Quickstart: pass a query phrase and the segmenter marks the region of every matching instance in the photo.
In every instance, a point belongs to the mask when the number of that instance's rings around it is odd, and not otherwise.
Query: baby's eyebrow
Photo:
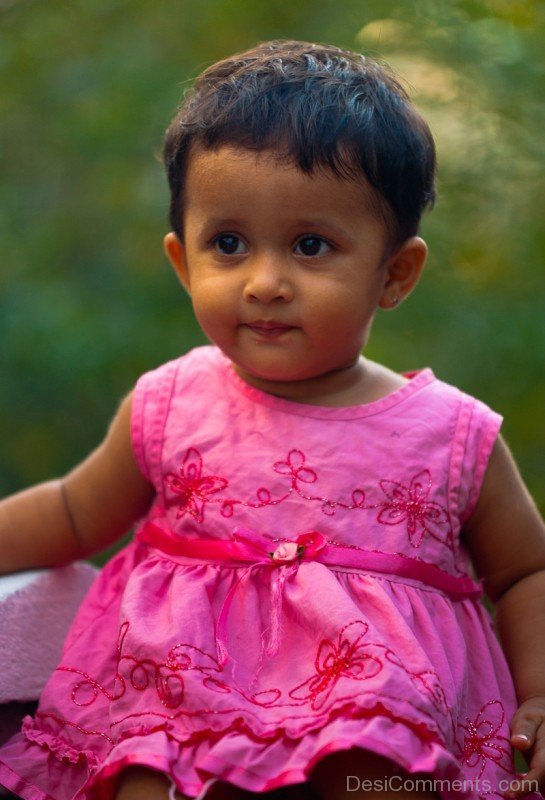
[[[225,218],[216,218],[212,217],[207,220],[207,224],[219,227],[227,227],[240,224],[244,224],[246,220],[243,218],[237,218],[233,217]]]
[[[237,218],[231,217],[227,218],[221,217],[211,217],[207,216],[198,221],[197,232],[197,237],[206,237],[212,232],[217,232],[221,230],[228,231],[239,229],[243,227],[246,223],[245,218]]]
[[[350,234],[347,228],[343,228],[337,225],[329,218],[317,217],[313,219],[308,219],[306,218],[293,220],[294,227],[301,227],[301,229],[306,229],[311,233],[315,229],[325,229],[335,235],[345,238]]]
[[[311,233],[317,229],[324,229],[336,235],[345,237],[349,235],[348,229],[338,225],[329,218],[323,217],[297,219],[292,217],[289,221],[289,225],[292,230],[299,230],[303,233]],[[199,233],[204,233],[211,229],[227,229],[241,227],[252,223],[246,217],[216,217],[210,216],[205,218],[199,228]]]
[[[233,217],[213,217],[209,216],[203,222],[202,229],[219,228],[226,228],[235,227],[246,224],[247,221],[242,217],[237,218]]]
[[[330,218],[317,213],[315,217],[311,214],[300,218],[291,216],[286,222],[286,228],[282,223],[283,236],[288,231],[289,237],[294,238],[305,235],[315,235],[330,238],[335,242],[348,246],[353,245],[358,237],[358,233],[352,224],[339,224]],[[211,235],[219,234],[220,232],[251,235],[255,233],[254,222],[251,218],[243,215],[239,216],[219,216],[195,213],[195,220],[196,225],[195,234],[200,241],[208,240]]]
[[[353,225],[348,225],[338,224],[328,217],[318,216],[314,218],[296,218],[291,221],[291,227],[294,234],[323,236],[325,238],[330,238],[339,244],[348,245],[353,245],[357,238],[357,231]]]

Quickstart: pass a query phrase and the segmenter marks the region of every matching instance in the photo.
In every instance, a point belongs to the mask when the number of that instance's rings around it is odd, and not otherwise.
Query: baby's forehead
[[[383,238],[385,242],[390,240],[390,220],[363,175],[360,179],[337,176],[332,169],[322,168],[308,173],[292,160],[284,158],[275,151],[257,151],[228,145],[209,150],[201,149],[195,152],[190,162],[186,180],[183,219],[185,234],[202,238],[222,230],[270,240],[295,237],[303,233],[320,235],[339,246],[348,246],[371,234]]]
[[[322,163],[316,159],[308,158],[308,167],[302,167],[286,145],[280,141],[274,146],[265,146],[261,147],[245,146],[237,142],[226,141],[210,146],[205,146],[199,142],[195,142],[191,145],[187,157],[188,169],[199,170],[212,168],[218,161],[225,162],[230,160],[234,162],[244,161],[248,164],[261,164],[273,170],[295,169],[304,174],[318,174],[335,175],[342,180],[343,176],[338,175],[333,167]],[[348,150],[341,145],[338,150],[343,156],[343,164],[345,171],[344,180],[354,179],[367,184],[365,173],[359,166],[356,156],[352,157]]]
[[[232,188],[247,194],[254,193],[260,194],[277,189],[284,192],[287,200],[290,194],[305,195],[322,203],[331,194],[348,196],[375,212],[382,202],[378,192],[370,184],[363,172],[354,160],[352,166],[346,158],[347,169],[342,176],[332,167],[318,163],[307,169],[303,169],[296,160],[281,148],[253,149],[227,143],[213,148],[193,147],[189,155],[186,176],[186,200],[190,200],[189,193],[198,192],[213,196],[229,195]]]

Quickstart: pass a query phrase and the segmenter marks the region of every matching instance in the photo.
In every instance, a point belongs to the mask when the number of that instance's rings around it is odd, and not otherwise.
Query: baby
[[[142,376],[116,414],[104,442],[67,476],[27,490],[0,503],[0,571],[55,565],[98,552],[136,524],[135,539],[105,566],[79,611],[34,718],[25,718],[22,731],[0,750],[0,782],[28,800],[68,800],[231,797],[320,798],[368,797],[401,798],[520,796],[545,786],[545,529],[499,433],[501,418],[484,404],[436,378],[430,369],[401,375],[362,356],[377,309],[395,309],[418,284],[428,249],[418,234],[421,215],[434,201],[435,154],[430,130],[389,71],[357,53],[303,42],[274,40],[215,64],[200,76],[166,133],[165,160],[171,192],[170,224],[164,247],[210,342]],[[483,586],[494,603],[506,661],[480,598]],[[530,770],[523,781],[515,777],[512,747],[529,752]]]

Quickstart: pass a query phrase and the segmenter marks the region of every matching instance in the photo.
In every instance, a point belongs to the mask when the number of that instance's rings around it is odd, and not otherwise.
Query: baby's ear
[[[176,234],[171,231],[164,238],[163,242],[164,250],[180,282],[187,292],[191,295],[190,286],[189,271],[187,265],[186,251],[184,246]]]
[[[428,249],[426,243],[419,237],[415,236],[406,240],[388,259],[386,263],[385,281],[382,295],[379,301],[379,306],[384,309],[390,309],[396,307],[414,288],[419,280],[426,261]]]

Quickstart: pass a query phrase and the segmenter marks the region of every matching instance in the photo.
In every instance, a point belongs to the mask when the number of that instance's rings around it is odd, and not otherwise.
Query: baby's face
[[[367,339],[377,305],[385,291],[386,272],[384,255],[387,241],[385,226],[369,208],[365,187],[338,178],[328,171],[305,176],[296,166],[279,162],[268,151],[257,153],[225,145],[217,151],[197,151],[190,160],[185,189],[184,244],[170,233],[165,240],[166,251],[184,285],[190,293],[197,318],[206,335],[226,354],[244,379],[274,393],[274,384],[318,378],[355,365]]]

